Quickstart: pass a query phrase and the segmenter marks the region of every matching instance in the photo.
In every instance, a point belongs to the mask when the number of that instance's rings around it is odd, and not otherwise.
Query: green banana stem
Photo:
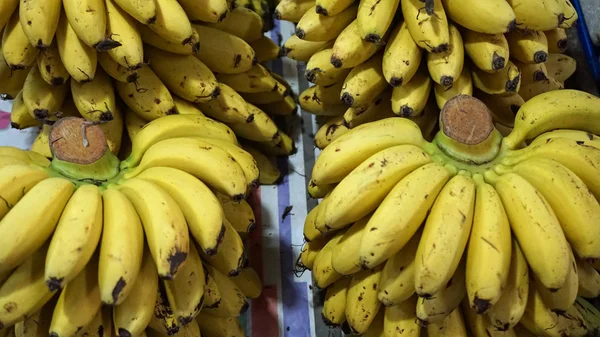
[[[88,183],[98,185],[100,185],[110,180],[119,174],[119,159],[108,150],[100,159],[93,163],[89,164],[81,164],[65,161],[55,158],[52,161],[50,167],[56,172],[65,177],[66,177],[75,182]]]

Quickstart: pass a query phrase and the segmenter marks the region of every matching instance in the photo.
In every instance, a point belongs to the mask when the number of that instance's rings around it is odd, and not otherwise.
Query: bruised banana
[[[319,149],[323,150],[330,144],[338,138],[350,130],[345,124],[343,116],[338,116],[332,118],[321,126],[315,134],[314,138],[315,144]]]
[[[438,53],[446,51],[449,47],[450,39],[447,19],[445,10],[441,0],[434,0],[434,10],[432,14],[422,13],[424,4],[421,0],[405,0],[401,2],[402,13],[409,31],[415,42],[422,48],[431,53]]]

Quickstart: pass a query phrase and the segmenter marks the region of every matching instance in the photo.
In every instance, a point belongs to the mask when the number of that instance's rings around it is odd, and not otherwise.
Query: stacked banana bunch
[[[203,114],[228,124],[238,136],[256,144],[258,148],[269,154],[286,155],[293,151],[292,140],[279,129],[270,116],[291,114],[297,109],[289,85],[259,63],[278,57],[279,47],[263,34],[264,23],[259,14],[241,5],[233,8],[224,0],[212,1],[208,4],[191,1],[164,0],[133,2],[126,0],[53,0],[45,1],[5,0],[0,5],[0,29],[4,28],[0,57],[0,93],[15,100],[11,117],[12,126],[19,129],[51,124],[61,117],[81,116],[92,123],[101,124],[113,152],[118,155],[122,143],[124,120],[135,120],[138,124],[172,114]],[[48,130],[46,126],[34,144],[34,149],[51,158],[47,144]]]
[[[252,208],[244,199],[259,179],[259,172],[251,153],[241,148],[232,130],[223,124],[199,115],[171,115],[149,122],[133,139],[131,155],[121,162],[109,149],[102,131],[98,126],[88,126],[83,118],[62,118],[51,127],[50,140],[54,157],[51,161],[36,152],[7,147],[0,148],[0,197],[3,201],[0,210],[0,336],[24,337],[48,335],[63,337],[117,335],[121,337],[142,336],[178,336],[239,337],[245,335],[237,318],[248,309],[248,298],[258,298],[262,289],[260,277],[248,264],[242,237],[256,227]]]
[[[593,298],[600,295],[600,139],[600,98],[576,90],[561,90],[540,94],[522,105],[517,114],[512,132],[504,138],[495,127],[489,109],[479,100],[465,94],[449,99],[441,113],[440,130],[431,142],[425,141],[417,124],[405,118],[389,118],[364,124],[348,131],[323,150],[315,163],[309,188],[313,195],[325,198],[307,216],[304,227],[305,245],[300,256],[299,268],[311,269],[315,285],[326,293],[322,315],[326,323],[337,326],[347,323],[352,330],[366,336],[418,336],[422,328],[431,336],[467,336],[466,327],[477,337],[502,336],[583,336],[600,325],[588,323],[586,314],[573,305],[578,297]]]
[[[281,53],[295,60],[307,62],[305,75],[308,81],[316,84],[300,94],[299,104],[305,111],[324,117],[324,123],[316,136],[316,144],[322,148],[355,126],[396,115],[411,118],[421,127],[426,138],[431,137],[439,111],[449,99],[459,94],[474,95],[492,106],[495,119],[505,134],[511,130],[516,108],[535,95],[552,90],[563,89],[565,80],[575,72],[575,60],[563,54],[567,46],[566,28],[572,27],[578,17],[569,0],[492,0],[486,1],[430,0],[284,0],[276,8],[275,17],[297,23],[295,34],[284,43]]]

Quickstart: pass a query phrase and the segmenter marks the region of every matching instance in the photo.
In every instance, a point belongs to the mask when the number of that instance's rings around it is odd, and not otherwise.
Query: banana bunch
[[[87,124],[84,118],[68,117],[59,119],[53,126],[46,125],[48,146],[53,156],[52,161],[37,152],[0,146],[0,197],[5,201],[0,208],[0,232],[2,236],[0,262],[0,332],[14,331],[15,336],[27,336],[31,331],[63,337],[81,336],[83,332],[98,337],[105,328],[120,336],[160,335],[170,336],[185,332],[191,336],[244,336],[237,318],[249,307],[248,299],[260,297],[262,285],[259,275],[249,266],[242,238],[256,228],[254,212],[245,199],[249,191],[262,181],[254,152],[260,158],[265,156],[248,145],[241,147],[230,127],[199,114],[178,114],[157,119],[141,127],[132,139],[131,154],[122,162],[111,151],[100,126]],[[267,158],[262,158],[270,167],[265,179],[277,180],[280,175]]]
[[[312,270],[314,284],[326,292],[322,315],[326,325],[339,326],[346,323],[357,333],[372,336],[394,336],[399,332],[418,337],[420,329],[427,329],[428,336],[467,336],[466,327],[477,337],[502,335],[519,336],[583,336],[599,327],[597,317],[592,319],[577,305],[579,297],[594,298],[600,295],[600,228],[596,225],[600,220],[600,98],[575,90],[559,90],[538,95],[520,106],[513,121],[515,127],[504,137],[494,125],[493,113],[483,102],[469,95],[460,95],[449,99],[440,113],[440,131],[428,142],[417,123],[406,118],[385,118],[348,129],[342,123],[328,121],[331,134],[337,134],[316,160],[308,190],[311,197],[324,199],[307,214],[304,226],[305,243],[300,256],[298,268]]]

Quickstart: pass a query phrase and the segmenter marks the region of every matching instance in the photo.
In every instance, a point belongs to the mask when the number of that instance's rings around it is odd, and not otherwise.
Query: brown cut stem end
[[[91,164],[97,161],[104,156],[108,149],[107,141],[101,128],[96,125],[85,125],[86,120],[82,118],[72,117],[67,117],[58,120],[52,127],[49,137],[49,141],[52,153],[55,158],[64,161],[77,164]]]
[[[481,101],[471,96],[465,95],[459,95],[447,101],[441,112],[440,117],[443,131],[445,135],[454,140],[465,145],[476,145],[481,143],[487,139],[494,129],[494,125],[489,108]]]

